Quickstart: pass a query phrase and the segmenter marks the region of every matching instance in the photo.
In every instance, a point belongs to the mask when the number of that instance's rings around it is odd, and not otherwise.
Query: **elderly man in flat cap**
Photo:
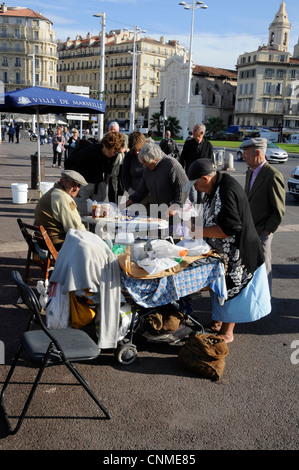
[[[248,197],[251,211],[256,229],[261,239],[264,253],[268,277],[270,292],[272,288],[272,275],[271,246],[274,232],[276,231],[282,220],[285,212],[285,188],[283,175],[273,166],[266,161],[267,140],[263,138],[254,138],[249,140],[245,140],[240,146],[243,150],[243,158],[249,167],[246,174],[245,191]]]
[[[81,230],[86,230],[83,224],[74,199],[77,195],[81,186],[86,186],[87,182],[81,174],[73,170],[62,170],[60,181],[57,183],[39,199],[35,209],[35,225],[39,226],[43,225],[58,252],[65,239],[67,233],[70,228]]]
[[[188,173],[189,183],[184,187],[184,191],[188,192],[193,184],[197,191],[205,193],[203,200],[203,227],[195,228],[194,237],[199,238],[203,237],[209,245],[223,255],[226,262],[226,272],[227,298],[223,305],[219,304],[216,293],[212,293],[212,321],[209,325],[209,332],[215,332],[227,343],[232,342],[235,323],[245,323],[255,321],[269,314],[271,310],[271,301],[263,252],[260,239],[254,225],[247,197],[242,187],[232,176],[215,170],[210,159],[201,158],[190,165]]]

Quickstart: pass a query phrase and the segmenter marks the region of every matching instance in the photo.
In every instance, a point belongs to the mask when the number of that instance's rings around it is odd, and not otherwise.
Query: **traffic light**
[[[163,116],[164,116],[164,100],[160,102],[160,115]]]

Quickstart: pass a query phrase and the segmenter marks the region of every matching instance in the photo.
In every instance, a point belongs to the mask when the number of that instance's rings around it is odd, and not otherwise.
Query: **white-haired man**
[[[196,160],[203,158],[207,158],[213,161],[214,155],[213,157],[214,150],[212,144],[205,138],[206,126],[203,124],[196,124],[193,129],[192,138],[186,140],[184,144],[182,152],[179,160],[188,175],[188,170],[191,164]],[[202,202],[203,195],[197,194],[196,190],[192,186],[189,197],[192,202]]]
[[[165,155],[157,144],[147,143],[141,148],[138,157],[144,167],[143,176],[137,188],[130,197],[126,204],[128,206],[134,203],[138,203],[143,200],[146,196],[150,194],[151,204],[156,204],[158,205],[165,204],[169,207],[175,205],[182,206],[186,200],[187,194],[182,191],[188,180],[187,175],[178,161],[173,157]],[[168,215],[173,215],[170,211]]]

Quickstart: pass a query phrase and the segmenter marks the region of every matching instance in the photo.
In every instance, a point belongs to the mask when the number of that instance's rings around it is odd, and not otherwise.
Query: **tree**
[[[212,137],[213,137],[218,133],[221,131],[224,131],[226,127],[224,122],[222,118],[218,117],[210,117],[207,121],[205,125],[206,125],[206,129],[208,134]]]
[[[175,117],[169,116],[168,118],[168,122],[165,129],[170,131],[172,136],[177,136],[180,132],[181,128],[182,129],[179,123],[179,120]]]
[[[160,117],[160,113],[158,111],[151,116],[150,123],[151,128],[157,127],[157,132],[160,133],[161,127]]]

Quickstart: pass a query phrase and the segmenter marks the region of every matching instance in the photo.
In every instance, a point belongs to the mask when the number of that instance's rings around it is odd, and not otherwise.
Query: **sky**
[[[69,37],[74,40],[77,34],[85,37],[88,32],[96,36],[101,30],[101,19],[92,16],[97,13],[105,12],[106,20],[105,31],[123,28],[134,29],[134,24],[147,32],[142,35],[158,39],[162,36],[167,40],[173,39],[177,40],[189,50],[190,42],[192,12],[179,5],[180,0],[51,0],[45,4],[39,0],[16,0],[16,3],[10,3],[6,0],[6,6],[21,6],[30,8],[52,21],[57,39],[64,41]],[[207,9],[195,9],[194,14],[194,23],[192,57],[195,64],[235,70],[238,56],[244,53],[257,50],[259,46],[268,43],[268,29],[279,9],[282,0],[252,0],[248,1],[240,0],[206,0]],[[293,55],[293,49],[299,38],[299,15],[298,0],[285,0],[286,9],[291,26],[289,45],[289,52]],[[192,1],[186,1],[189,5]]]

